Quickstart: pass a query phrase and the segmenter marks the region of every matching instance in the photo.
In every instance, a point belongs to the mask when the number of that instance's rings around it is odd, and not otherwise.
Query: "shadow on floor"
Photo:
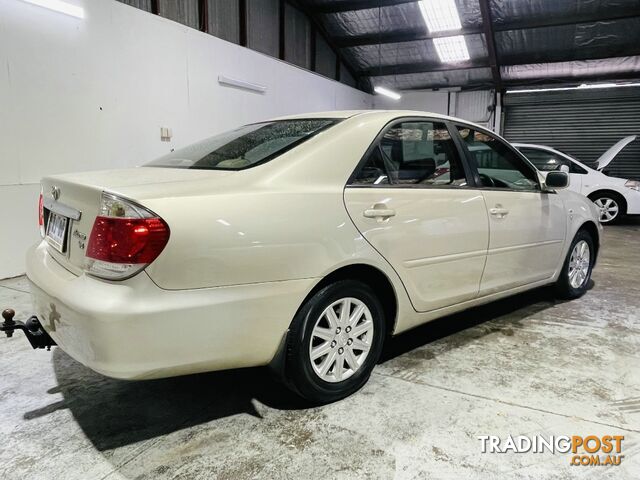
[[[503,330],[508,330],[523,319],[553,306],[565,302],[556,298],[551,287],[543,287],[500,300],[434,320],[388,340],[383,351],[381,362],[385,362],[420,347],[444,338],[448,337],[444,351],[460,347],[469,342],[496,331]],[[462,335],[466,330],[491,321],[490,328],[474,331],[474,335]],[[594,282],[590,279],[588,289],[593,289]]]
[[[627,216],[621,219],[618,224],[612,225],[607,225],[603,228],[605,228],[620,226],[640,226],[640,215],[634,215],[632,216]]]
[[[308,404],[297,398],[273,379],[264,367],[193,375],[167,379],[132,382],[114,380],[93,372],[72,359],[58,348],[52,356],[58,386],[50,389],[48,393],[62,393],[64,400],[24,414],[26,420],[43,416],[60,409],[69,409],[88,438],[100,452],[149,439],[232,415],[244,414],[259,416],[253,404],[254,399],[272,408],[287,410],[309,408]],[[433,341],[447,337],[447,348],[454,348],[479,337],[521,321],[526,317],[556,304],[549,290],[542,288],[436,320],[391,339],[383,352],[382,363]],[[474,333],[473,338],[459,333],[467,329],[491,321],[491,327]]]

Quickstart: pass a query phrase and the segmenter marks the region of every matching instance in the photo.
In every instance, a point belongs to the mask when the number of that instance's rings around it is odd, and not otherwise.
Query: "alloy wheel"
[[[607,197],[601,197],[594,201],[595,205],[599,208],[600,214],[600,223],[608,223],[614,220],[618,215],[619,211],[619,207],[618,203],[614,199]]]
[[[318,377],[327,382],[334,383],[342,381],[350,377],[360,369],[368,355],[373,343],[374,324],[370,310],[364,302],[352,297],[346,297],[334,302],[324,310],[315,323],[311,335],[309,347],[309,354],[313,370]]]
[[[570,259],[568,272],[569,282],[572,288],[576,289],[581,287],[587,278],[590,266],[590,249],[588,243],[582,239],[581,241],[577,242],[572,251]]]

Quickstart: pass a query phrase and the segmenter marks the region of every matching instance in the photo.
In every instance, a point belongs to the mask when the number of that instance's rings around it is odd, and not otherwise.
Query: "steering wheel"
[[[495,181],[491,177],[485,174],[480,173],[479,176],[483,186],[492,187],[496,188],[496,184]]]

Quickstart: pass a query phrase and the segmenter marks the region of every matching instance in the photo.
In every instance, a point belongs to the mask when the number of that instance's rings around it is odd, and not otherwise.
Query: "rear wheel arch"
[[[391,281],[386,274],[376,267],[368,264],[357,263],[343,266],[335,270],[328,274],[317,283],[304,299],[300,306],[301,307],[317,292],[328,285],[341,280],[354,280],[359,281],[367,285],[374,291],[381,303],[384,311],[386,325],[388,334],[393,333],[397,321],[398,309],[398,298],[394,287]]]
[[[395,288],[387,275],[380,269],[369,264],[357,263],[343,266],[325,275],[309,292],[302,301],[290,322],[290,326],[284,334],[280,344],[272,360],[268,365],[269,369],[275,374],[276,378],[291,386],[286,377],[286,362],[288,338],[291,326],[299,312],[316,293],[329,285],[344,280],[353,280],[361,282],[371,288],[381,303],[384,314],[385,329],[387,336],[393,334],[397,320],[399,303]]]

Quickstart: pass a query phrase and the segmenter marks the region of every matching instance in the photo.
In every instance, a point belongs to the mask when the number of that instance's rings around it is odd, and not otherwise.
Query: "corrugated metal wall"
[[[310,46],[310,26],[309,21],[305,15],[298,9],[288,4],[285,4],[285,60],[299,66],[307,69],[311,69]]]
[[[358,84],[345,63],[341,62],[339,66],[339,72],[336,71],[336,53],[323,35],[313,27],[312,23],[305,13],[290,3],[284,1],[284,60],[306,69],[313,70],[322,75],[357,88]],[[205,29],[208,33],[228,41],[239,44],[243,41],[241,37],[241,0],[156,0],[117,0],[150,13],[156,4],[159,15],[195,29]],[[246,10],[246,47],[280,59],[280,24],[281,0],[245,0]],[[315,40],[315,63],[313,57],[312,40]]]
[[[336,55],[322,36],[316,32],[316,72],[317,72],[327,77],[335,79],[336,71]]]
[[[239,3],[234,1],[224,0],[207,0],[208,14],[208,32],[213,35],[228,41],[238,44],[240,40],[239,35]]]
[[[344,63],[340,63],[340,80],[343,84],[344,83],[353,87],[355,87],[357,82],[348,69]]]
[[[131,6],[148,12],[152,12],[152,0],[118,0],[120,1]]]
[[[164,17],[197,29],[199,28],[199,9],[198,0],[183,0],[179,1],[171,0],[158,0],[158,14]]]
[[[279,54],[279,0],[251,0],[247,2],[247,46],[252,49],[277,58]]]
[[[610,89],[590,89],[529,93],[510,93],[505,96],[504,104],[505,108],[504,136],[511,141],[548,145],[564,151],[590,166],[603,153],[620,139],[629,135],[640,134],[640,87],[625,87]],[[606,169],[609,175],[640,180],[640,140],[636,140],[624,149]]]

